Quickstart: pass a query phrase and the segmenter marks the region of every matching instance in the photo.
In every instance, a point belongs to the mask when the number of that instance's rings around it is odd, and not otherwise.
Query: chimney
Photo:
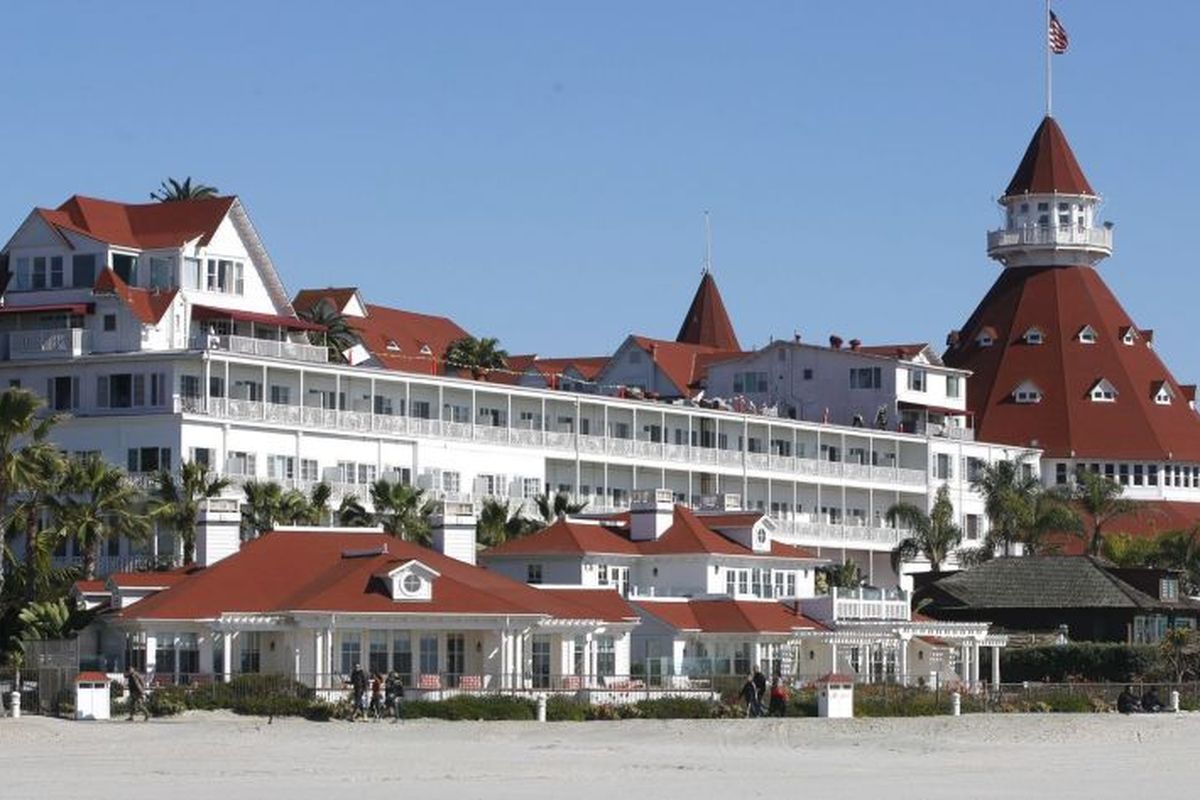
[[[796,344],[801,343],[802,339],[800,332],[796,331],[793,335],[793,339]]]
[[[829,340],[829,345],[831,349],[837,350],[841,348],[843,343],[843,339],[839,336],[835,335],[830,335]]]
[[[241,517],[239,500],[235,498],[212,498],[202,502],[197,519],[195,564],[206,567],[238,551],[240,545],[240,531]]]
[[[851,350],[856,352],[860,349],[862,342],[858,338],[854,338],[849,341],[849,345]]]
[[[672,524],[674,513],[674,498],[670,489],[655,489],[653,490],[640,490],[632,494],[630,514],[630,535],[632,540],[637,541],[658,540]]]
[[[440,509],[431,517],[432,535],[434,549],[446,556],[472,565],[476,565],[476,522],[472,505],[468,503],[452,501],[443,501]]]

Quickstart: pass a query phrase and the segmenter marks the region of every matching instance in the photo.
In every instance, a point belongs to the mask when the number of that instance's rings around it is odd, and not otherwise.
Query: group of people
[[[761,717],[765,715],[782,717],[786,715],[788,692],[780,674],[776,673],[768,686],[767,679],[757,664],[752,673],[748,675],[739,695],[745,704],[747,717]],[[764,699],[767,703],[764,710]]]
[[[1144,713],[1156,713],[1164,710],[1164,705],[1153,686],[1146,689],[1139,698],[1130,685],[1126,685],[1117,700],[1117,709],[1121,714]]]
[[[401,676],[394,669],[384,676],[377,672],[368,675],[357,662],[349,678],[349,685],[351,689],[353,710],[352,719],[363,718],[381,719],[386,715],[398,720],[401,716],[404,688]]]

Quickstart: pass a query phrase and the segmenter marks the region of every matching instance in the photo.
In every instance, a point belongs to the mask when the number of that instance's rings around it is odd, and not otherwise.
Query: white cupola
[[[1035,133],[1016,172],[999,201],[1004,210],[1004,227],[988,232],[988,255],[1008,267],[1093,265],[1112,254],[1112,224],[1098,222],[1097,217],[1100,201],[1081,170],[1061,129],[1052,117],[1047,116]]]

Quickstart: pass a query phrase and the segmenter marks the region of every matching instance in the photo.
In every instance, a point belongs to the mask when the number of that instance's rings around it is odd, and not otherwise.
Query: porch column
[[[145,673],[147,677],[153,676],[156,670],[156,654],[158,639],[158,633],[148,631],[146,634],[145,650]]]
[[[231,679],[232,671],[232,662],[233,636],[231,632],[225,631],[220,634],[222,637],[222,661],[221,672],[223,681],[227,682]]]
[[[830,671],[832,673],[837,673],[838,669],[838,645],[834,642],[830,642],[830,649],[831,656]]]
[[[326,684],[326,673],[325,669],[323,647],[324,641],[324,635],[322,630],[314,629],[312,633],[313,660],[315,676],[314,674],[316,689],[325,688]]]
[[[961,680],[965,683],[970,684],[971,668],[971,646],[969,641],[961,643],[960,648],[961,657],[960,676]]]
[[[898,653],[898,678],[901,685],[908,686],[908,658],[910,637],[901,633],[899,644]]]
[[[980,667],[979,660],[980,646],[977,640],[972,640],[970,647],[971,651],[971,686],[974,688],[978,686],[980,682]]]
[[[1000,646],[991,646],[991,683],[993,687],[999,686],[1001,681],[1000,670]]]
[[[213,668],[213,646],[215,633],[211,631],[204,631],[199,638],[199,667],[198,672],[203,673],[208,673]]]

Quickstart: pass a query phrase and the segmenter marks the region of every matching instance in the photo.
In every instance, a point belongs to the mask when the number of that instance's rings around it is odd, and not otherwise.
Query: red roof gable
[[[656,339],[635,335],[631,337],[637,346],[650,355],[654,363],[678,390],[681,396],[691,396],[691,387],[696,385],[706,377],[708,364],[740,353],[736,351],[720,350],[707,346]]]
[[[711,272],[706,270],[686,314],[676,339],[677,342],[697,345],[726,350],[737,350],[741,349],[721,296]]]
[[[628,523],[628,512],[597,523],[561,519],[539,532],[506,542],[487,551],[485,556],[538,555],[580,555],[588,553],[638,555],[673,555],[710,554],[809,559],[818,557],[811,550],[773,541],[770,554],[758,553],[719,533],[714,527],[730,527],[751,525],[763,515],[755,512],[743,512],[718,515],[699,515],[684,506],[676,505],[672,525],[657,540],[631,541]]]
[[[968,384],[968,408],[975,416],[976,435],[980,440],[1028,446],[1035,440],[1049,457],[1200,461],[1200,419],[1184,399],[1186,394],[1144,338],[1124,345],[1119,332],[1133,323],[1095,269],[1088,266],[1064,267],[1017,267],[1005,269],[962,329],[965,335],[944,354],[946,364],[974,372]],[[1115,402],[1092,402],[1087,393],[1101,378],[1111,382],[1118,394]],[[1017,404],[1012,391],[1028,380],[1044,393],[1039,403]],[[1157,405],[1150,389],[1158,381],[1166,381],[1176,398],[1168,405]],[[989,327],[998,332],[990,348],[975,344],[977,331]],[[1025,331],[1035,326],[1045,333],[1042,345],[1026,344],[1022,338]],[[1097,332],[1094,345],[1080,342],[1077,333],[1088,325]]]
[[[466,564],[419,545],[374,532],[288,531],[272,532],[244,545],[238,552],[119,612],[121,617],[135,619],[213,619],[224,612],[287,613],[300,611],[433,614],[534,615],[568,619],[598,619],[600,614],[613,614],[604,620],[618,622],[637,616],[614,591],[611,598],[597,593],[578,595],[543,591],[476,566]],[[396,602],[388,595],[377,576],[414,559],[438,573],[429,601]],[[343,557],[349,550],[363,555]]]
[[[691,600],[684,602],[656,601],[635,601],[638,608],[679,630],[713,633],[791,634],[798,630],[817,631],[828,630],[822,624],[803,615],[793,608],[776,601],[751,601],[727,599]]]
[[[145,288],[131,287],[110,268],[106,268],[97,278],[93,288],[94,294],[111,294],[121,299],[130,310],[134,317],[143,323],[153,325],[158,323],[169,308],[178,293],[178,288],[165,291],[153,291]]]
[[[55,228],[72,231],[106,243],[142,249],[178,247],[186,242],[198,239],[201,246],[207,243],[236,200],[233,196],[143,204],[129,204],[75,195],[55,209],[35,209],[42,219]]]
[[[1025,194],[1046,194],[1053,193],[1087,195],[1095,194],[1083,173],[1061,129],[1052,117],[1047,116],[1038,127],[1013,177],[1005,191],[1006,196]]]

